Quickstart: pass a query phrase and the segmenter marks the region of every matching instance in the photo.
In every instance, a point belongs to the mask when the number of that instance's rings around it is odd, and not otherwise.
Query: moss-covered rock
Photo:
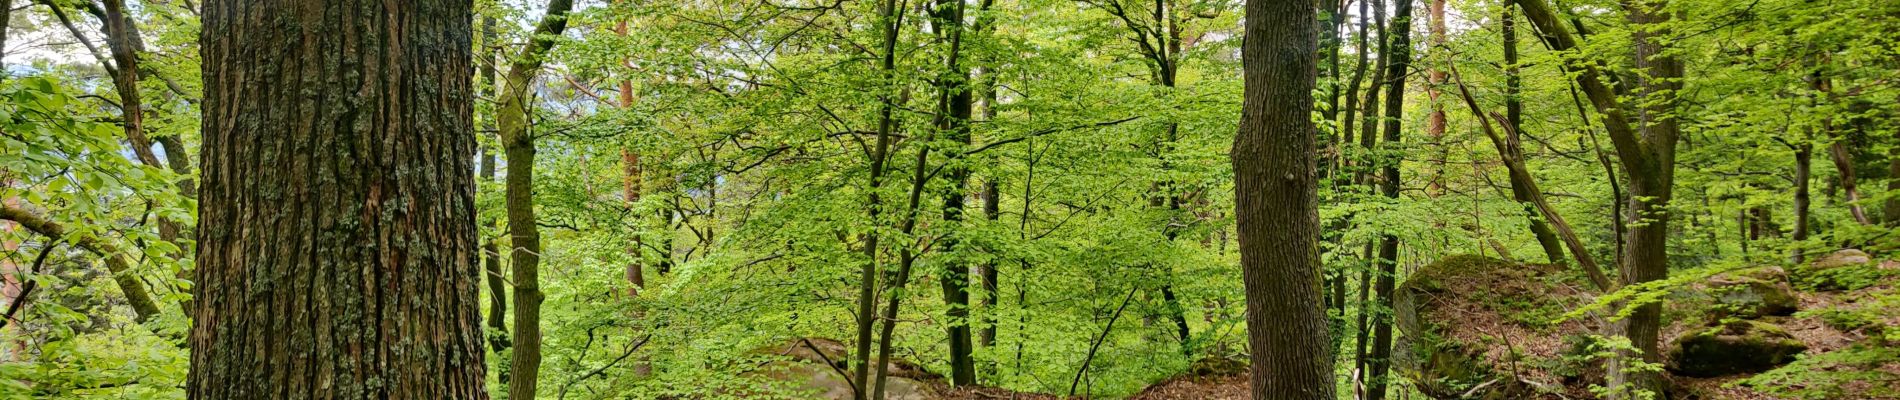
[[[1704,329],[1688,331],[1673,340],[1668,347],[1666,367],[1678,375],[1696,377],[1710,377],[1746,373],[1759,373],[1793,361],[1796,355],[1807,350],[1807,346],[1776,325],[1754,320],[1734,320]]]
[[[1419,390],[1435,398],[1512,399],[1559,398],[1545,391],[1566,391],[1588,385],[1568,376],[1578,374],[1581,368],[1563,363],[1564,337],[1588,331],[1577,321],[1556,321],[1557,316],[1583,302],[1584,296],[1576,290],[1586,285],[1557,266],[1520,264],[1482,256],[1460,255],[1445,258],[1416,270],[1394,293],[1395,324],[1402,334],[1395,344],[1395,372],[1414,382]]]
[[[1712,311],[1714,319],[1718,320],[1727,317],[1735,317],[1752,319],[1767,316],[1787,316],[1798,310],[1800,301],[1789,284],[1781,280],[1769,280],[1756,277],[1764,274],[1745,275],[1741,274],[1726,274],[1709,279],[1708,293],[1715,298],[1715,306]]]
[[[1872,263],[1872,258],[1869,254],[1857,249],[1843,249],[1831,253],[1814,261],[1811,265],[1812,269],[1818,270],[1863,265]]]
[[[1865,252],[1855,249],[1845,249],[1834,252],[1798,269],[1794,280],[1804,288],[1821,291],[1855,290],[1876,284],[1883,280],[1900,274],[1900,270],[1884,268]]]

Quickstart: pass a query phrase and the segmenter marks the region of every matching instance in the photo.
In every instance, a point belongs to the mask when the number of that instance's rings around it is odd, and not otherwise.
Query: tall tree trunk
[[[1397,235],[1387,232],[1382,235],[1379,249],[1378,270],[1373,287],[1379,303],[1374,319],[1372,337],[1373,342],[1368,362],[1368,400],[1381,400],[1385,398],[1393,341],[1392,320],[1393,292],[1395,287],[1399,241]],[[1385,99],[1385,113],[1383,132],[1385,145],[1395,147],[1399,143],[1402,124],[1405,82],[1411,58],[1410,30],[1412,15],[1412,1],[1400,0],[1396,5],[1391,28],[1387,31],[1392,35],[1387,53],[1381,58],[1386,58],[1388,84]],[[1401,182],[1399,169],[1402,159],[1396,157],[1382,162],[1381,194],[1393,202],[1397,201]]]
[[[1522,86],[1517,48],[1518,44],[1514,11],[1516,5],[1506,3],[1501,18],[1502,43],[1504,58],[1506,119],[1499,123],[1505,126],[1513,142],[1521,143],[1520,137],[1522,130]],[[1529,229],[1546,255],[1548,262],[1555,264],[1564,263],[1563,246],[1544,218],[1536,218],[1539,214],[1533,201],[1534,196],[1538,195],[1516,180],[1510,182],[1513,199],[1523,205],[1527,212],[1534,213],[1529,222]]]
[[[939,102],[935,127],[945,140],[967,147],[970,143],[970,119],[973,114],[973,96],[970,86],[971,72],[961,65],[965,1],[949,0],[937,3],[933,25],[939,37],[948,47],[944,60],[944,69],[938,80]],[[949,345],[952,384],[959,386],[974,385],[976,379],[971,325],[969,319],[969,267],[953,263],[944,268],[940,279],[946,304],[946,326]],[[954,254],[960,239],[959,235],[970,172],[958,160],[962,150],[947,151],[949,188],[943,194],[942,219],[953,230],[940,241],[942,254]]]
[[[876,306],[879,245],[875,227],[880,224],[881,202],[879,191],[896,123],[894,116],[895,100],[895,67],[896,49],[902,17],[896,5],[896,0],[883,0],[879,6],[880,17],[878,23],[882,38],[880,49],[879,80],[875,88],[879,101],[879,115],[875,144],[870,154],[867,189],[868,222],[874,227],[864,235],[863,248],[866,260],[860,272],[857,324],[857,341],[854,356],[855,378],[852,382],[855,400],[881,399],[871,397],[871,372],[874,367],[870,362],[876,319]],[[878,375],[883,376],[882,367],[878,365]]]
[[[981,305],[985,312],[984,322],[979,335],[980,344],[985,347],[994,346],[997,337],[999,285],[998,257],[993,254],[991,258],[978,268],[978,276],[984,295]],[[981,100],[981,118],[985,121],[994,121],[996,94],[994,72],[986,68],[979,77],[977,89]],[[985,180],[981,195],[983,202],[982,208],[984,218],[991,221],[997,221],[1000,217],[1000,182],[995,176]],[[982,30],[978,30],[979,35],[988,34]],[[985,0],[985,8],[991,3]]]
[[[898,269],[885,287],[889,292],[886,306],[880,319],[881,327],[874,385],[871,399],[885,399],[885,392],[894,339],[894,330],[914,265],[920,255],[915,245],[907,243],[900,247]],[[915,231],[921,211],[920,207],[923,195],[930,179],[927,169],[931,150],[929,146],[918,146],[912,170],[912,182],[902,220],[899,225],[898,237],[911,237]],[[935,137],[925,136],[920,141],[925,144],[933,141]]]
[[[1795,223],[1791,237],[1793,245],[1790,256],[1790,262],[1797,265],[1805,263],[1806,251],[1804,242],[1810,237],[1811,223],[1810,217],[1813,146],[1811,142],[1812,134],[1794,146],[1795,156],[1793,207]]]
[[[638,203],[642,195],[642,171],[640,154],[629,147],[623,147],[621,151],[623,172],[622,182],[623,190],[623,200],[627,207],[632,208]],[[627,249],[629,260],[625,274],[629,285],[628,292],[629,296],[637,297],[646,285],[643,264],[642,238],[640,232],[635,232]],[[632,111],[634,100],[632,79],[623,79],[618,82],[618,106],[624,111]],[[621,19],[614,28],[616,35],[624,37],[629,33],[627,20]],[[628,61],[624,58],[620,61],[624,64]],[[631,213],[637,216],[641,214]]]
[[[1253,399],[1335,399],[1332,351],[1315,351],[1328,345],[1326,316],[1319,290],[1322,266],[1318,259],[1317,177],[1315,168],[1316,129],[1312,122],[1312,93],[1316,84],[1316,13],[1314,1],[1247,0],[1242,54],[1245,86],[1242,117],[1230,158],[1236,174],[1236,214],[1246,298],[1250,364],[1250,387]]]
[[[1900,228],[1900,144],[1889,148],[1888,158],[1889,164],[1889,172],[1887,184],[1888,196],[1884,206],[1884,215],[1885,225],[1891,228]],[[1900,110],[1895,110],[1896,117],[1889,128],[1894,131],[1894,138],[1896,142],[1900,142]],[[1900,96],[1895,99],[1895,105],[1900,105]]]
[[[1625,167],[1631,178],[1627,241],[1623,284],[1632,285],[1664,279],[1668,273],[1667,244],[1671,216],[1668,207],[1673,197],[1674,149],[1679,133],[1676,105],[1684,69],[1682,64],[1666,50],[1665,43],[1674,40],[1670,14],[1663,0],[1647,0],[1629,4],[1627,17],[1634,28],[1634,66],[1641,72],[1634,75],[1642,104],[1638,109],[1642,137],[1635,150],[1643,153],[1643,164]],[[1650,369],[1636,369],[1632,361],[1639,358],[1645,364],[1661,363],[1658,347],[1661,306],[1659,301],[1637,306],[1628,317],[1613,323],[1616,333],[1628,339],[1639,354],[1623,354],[1612,359],[1606,368],[1610,373],[1609,385],[1614,399],[1639,398],[1644,392],[1667,397],[1661,375]],[[1623,154],[1626,164],[1632,158]]]
[[[1431,198],[1442,196],[1445,190],[1444,171],[1450,148],[1443,142],[1447,124],[1447,118],[1444,105],[1441,101],[1442,92],[1441,88],[1447,80],[1447,73],[1436,64],[1427,62],[1426,67],[1427,83],[1424,87],[1430,109],[1425,130],[1426,139],[1434,150],[1430,163],[1431,167],[1426,182],[1426,195]],[[1428,29],[1426,58],[1443,51],[1447,38],[1445,18],[1446,0],[1428,0]],[[1451,59],[1447,57],[1443,60],[1449,63]]]
[[[537,397],[541,348],[540,307],[544,299],[539,283],[539,263],[542,250],[534,205],[533,180],[535,159],[537,154],[529,117],[532,106],[530,85],[541,70],[545,56],[555,43],[554,37],[561,35],[567,24],[567,13],[572,8],[573,0],[552,0],[529,42],[513,59],[499,90],[496,121],[507,162],[505,195],[511,248],[510,257],[514,287],[514,326],[509,388],[510,399],[529,399]]]
[[[202,158],[205,166],[200,215],[197,298],[187,392],[190,398],[486,399],[478,285],[479,260],[474,198],[470,2],[427,0],[392,3],[342,0],[330,3],[216,0],[204,4],[201,50],[205,88]]]
[[[1373,69],[1370,87],[1362,101],[1363,118],[1361,131],[1358,136],[1360,143],[1359,148],[1364,155],[1362,164],[1355,173],[1355,183],[1371,192],[1377,190],[1370,176],[1376,164],[1372,151],[1377,145],[1380,110],[1379,96],[1385,84],[1386,63],[1390,60],[1386,53],[1390,44],[1386,26],[1385,2],[1381,0],[1362,0],[1361,16],[1366,14],[1365,5],[1371,4],[1374,28],[1378,36],[1377,51],[1379,58]],[[1370,326],[1372,301],[1371,288],[1377,261],[1373,259],[1376,249],[1373,241],[1367,241],[1360,252],[1363,261],[1360,269],[1358,289],[1359,295],[1354,359],[1355,389],[1359,391],[1357,398],[1363,398],[1367,375],[1367,365],[1371,344],[1371,330]]]
[[[1600,114],[1624,169],[1630,178],[1628,233],[1623,236],[1622,280],[1625,285],[1664,279],[1667,275],[1668,204],[1671,199],[1675,156],[1678,131],[1674,118],[1675,90],[1681,87],[1682,66],[1674,57],[1666,54],[1663,45],[1673,33],[1667,28],[1669,17],[1661,1],[1648,0],[1634,3],[1626,10],[1631,23],[1637,28],[1634,35],[1636,67],[1647,72],[1640,74],[1643,96],[1665,96],[1644,101],[1640,137],[1618,103],[1617,94],[1600,79],[1603,74],[1593,61],[1581,61],[1573,65],[1575,81]],[[1627,338],[1640,354],[1625,354],[1613,358],[1607,367],[1613,398],[1625,398],[1639,390],[1665,396],[1660,375],[1652,371],[1628,369],[1629,359],[1639,357],[1650,364],[1657,361],[1657,338],[1660,326],[1660,302],[1638,306],[1629,316],[1611,326],[1611,334]],[[1577,48],[1577,43],[1544,0],[1516,0],[1528,18],[1549,40],[1554,51],[1569,51]]]
[[[483,263],[489,296],[489,314],[486,322],[491,331],[489,340],[491,349],[498,355],[509,350],[510,344],[507,323],[508,287],[499,249],[500,238],[482,238]],[[480,53],[482,60],[478,64],[478,76],[487,81],[484,97],[494,98],[501,84],[496,64],[500,62],[499,52],[496,48],[495,17],[484,17],[482,25],[483,32],[482,39],[484,48],[492,51]],[[481,163],[479,178],[485,182],[495,182],[498,160],[488,147],[478,144],[478,157]],[[505,366],[499,375],[500,382],[507,385],[510,381],[511,375]],[[483,224],[500,228],[500,221],[484,221]],[[491,118],[488,128],[496,130]]]

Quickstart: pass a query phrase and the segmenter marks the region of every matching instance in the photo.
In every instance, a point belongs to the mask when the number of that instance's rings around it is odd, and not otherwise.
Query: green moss
[[[1707,377],[1766,371],[1794,360],[1795,355],[1806,351],[1806,345],[1775,324],[1751,320],[1734,320],[1706,329],[1687,332],[1671,343],[1668,364],[1670,369],[1682,376]]]

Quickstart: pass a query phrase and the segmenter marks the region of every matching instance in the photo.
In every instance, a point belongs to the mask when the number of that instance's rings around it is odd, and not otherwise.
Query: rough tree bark
[[[1312,95],[1317,79],[1316,6],[1312,1],[1247,0],[1242,54],[1245,86],[1242,117],[1230,158],[1236,173],[1236,214],[1246,298],[1249,349],[1252,356],[1250,384],[1253,399],[1334,399],[1333,352],[1317,350],[1328,346],[1326,317],[1320,292],[1321,267],[1318,257],[1319,222],[1317,212],[1316,129],[1312,122]]]
[[[471,75],[471,3],[431,0],[392,3],[342,0],[326,2],[214,0],[205,3],[200,41],[205,89],[203,132],[197,299],[187,391],[190,398],[480,399],[486,399],[478,288],[478,243],[475,222]]]

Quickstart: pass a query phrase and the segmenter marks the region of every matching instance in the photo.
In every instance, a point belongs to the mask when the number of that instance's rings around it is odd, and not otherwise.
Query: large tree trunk
[[[1249,350],[1252,357],[1250,387],[1253,399],[1335,399],[1332,352],[1317,350],[1327,347],[1327,322],[1319,289],[1321,268],[1318,258],[1318,234],[1315,127],[1312,122],[1312,93],[1316,84],[1316,5],[1309,1],[1248,0],[1242,52],[1245,85],[1242,118],[1231,156],[1236,175],[1236,213],[1246,298]]]
[[[339,0],[331,3],[217,0],[204,4],[201,40],[205,89],[203,136],[204,183],[201,191],[196,318],[191,332],[190,398],[486,399],[478,286],[479,256],[475,220],[471,75],[471,5],[467,2],[427,0],[393,3]]]
[[[1634,74],[1642,104],[1638,109],[1642,138],[1635,150],[1641,152],[1644,163],[1625,167],[1631,178],[1627,240],[1623,284],[1632,285],[1664,279],[1668,273],[1667,244],[1671,216],[1668,207],[1673,197],[1674,149],[1680,131],[1675,115],[1684,67],[1673,55],[1668,54],[1664,43],[1673,40],[1673,30],[1668,28],[1671,18],[1663,0],[1649,0],[1629,4],[1627,17],[1635,29],[1633,34],[1635,67],[1642,72]],[[1606,368],[1610,374],[1608,382],[1613,400],[1639,398],[1646,393],[1667,397],[1661,374],[1650,369],[1636,369],[1633,360],[1639,358],[1645,364],[1661,363],[1658,348],[1661,302],[1639,305],[1627,318],[1613,322],[1614,333],[1627,338],[1639,354],[1623,354],[1612,359]],[[1632,158],[1619,152],[1626,163]]]
[[[1618,103],[1617,94],[1600,79],[1603,73],[1593,61],[1578,61],[1569,67],[1576,71],[1574,80],[1600,114],[1621,162],[1631,181],[1627,212],[1628,232],[1623,236],[1622,282],[1627,285],[1659,280],[1667,276],[1668,205],[1672,194],[1674,163],[1678,131],[1673,114],[1683,69],[1679,61],[1665,53],[1663,44],[1673,33],[1667,28],[1669,19],[1660,0],[1633,2],[1626,10],[1631,23],[1637,28],[1634,35],[1636,67],[1647,72],[1641,74],[1642,96],[1664,96],[1659,99],[1647,99],[1641,108],[1642,130],[1639,135]],[[1639,357],[1647,363],[1658,362],[1657,339],[1660,328],[1660,302],[1638,306],[1629,316],[1610,326],[1611,334],[1627,338],[1640,354],[1626,354],[1613,358],[1608,368],[1612,398],[1627,398],[1638,390],[1664,395],[1661,377],[1654,371],[1627,369],[1629,359]],[[1516,0],[1529,20],[1546,36],[1553,51],[1569,51],[1577,48],[1577,41],[1559,21],[1548,4],[1541,0]]]
[[[540,70],[545,56],[554,44],[553,37],[560,35],[567,25],[567,12],[572,8],[572,0],[552,0],[548,6],[547,13],[537,25],[529,42],[512,61],[500,88],[496,116],[500,139],[506,159],[505,194],[507,222],[510,238],[510,258],[515,301],[509,391],[511,399],[535,399],[538,392],[538,375],[541,357],[540,307],[544,299],[539,283],[539,262],[542,249],[534,206],[533,179],[537,151],[528,120],[532,107],[529,87]]]
[[[1382,235],[1379,247],[1378,270],[1373,287],[1379,304],[1373,323],[1372,344],[1367,365],[1368,369],[1367,400],[1381,400],[1385,398],[1392,351],[1393,335],[1391,314],[1398,262],[1399,240],[1396,235],[1387,232]],[[1383,132],[1384,140],[1388,146],[1399,144],[1403,113],[1403,96],[1411,55],[1410,29],[1412,16],[1411,0],[1399,0],[1396,5],[1391,28],[1387,31],[1392,35],[1385,55],[1388,78]],[[1396,158],[1382,162],[1381,194],[1396,203],[1400,187],[1400,159]]]

